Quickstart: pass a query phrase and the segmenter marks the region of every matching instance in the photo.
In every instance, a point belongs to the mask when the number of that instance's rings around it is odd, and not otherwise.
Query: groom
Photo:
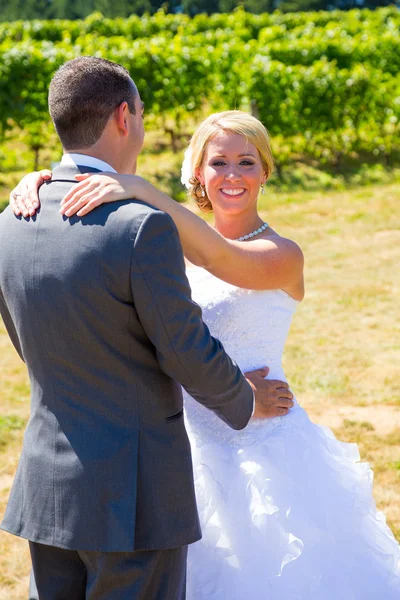
[[[254,398],[257,417],[269,417],[268,406],[277,392],[257,371],[246,380],[202,321],[200,308],[191,301],[178,234],[170,217],[141,202],[124,201],[102,205],[83,219],[59,215],[60,201],[73,184],[75,173],[103,171],[134,172],[144,136],[143,105],[129,73],[119,65],[95,57],[83,57],[67,62],[55,75],[50,85],[49,110],[66,154],[51,181],[40,189],[41,210],[31,220],[18,219],[7,209],[0,217],[0,311],[15,348],[28,367],[31,385],[31,412],[17,473],[1,528],[29,540],[34,574],[40,599],[49,600],[157,600],[179,600],[184,598],[187,545],[201,538],[194,494],[190,449],[183,419],[181,384],[195,398],[235,429],[245,428],[252,414]],[[280,394],[292,397],[286,388]]]

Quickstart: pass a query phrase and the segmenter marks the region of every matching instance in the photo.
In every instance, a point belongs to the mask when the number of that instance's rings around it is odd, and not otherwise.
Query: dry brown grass
[[[307,294],[295,317],[286,351],[285,367],[300,402],[308,411],[314,421],[331,427],[340,440],[358,442],[362,459],[370,462],[375,474],[374,491],[378,506],[383,509],[395,535],[400,541],[400,465],[398,449],[400,442],[400,309],[398,300],[400,289],[399,267],[400,263],[400,184],[379,186],[347,192],[302,194],[292,194],[288,204],[279,195],[265,200],[266,216],[277,229],[300,243],[306,258]]]
[[[262,198],[265,218],[281,233],[298,241],[306,256],[307,295],[294,320],[285,358],[286,370],[300,403],[305,406],[314,420],[332,427],[339,438],[359,443],[362,460],[369,460],[375,471],[375,495],[378,506],[383,509],[394,532],[400,540],[400,464],[398,450],[400,442],[400,386],[398,365],[400,361],[399,314],[400,215],[397,207],[400,199],[400,184],[365,188],[348,192],[276,194]],[[28,419],[28,384],[24,366],[12,348],[4,330],[0,326],[0,391],[2,402],[0,422],[0,513],[4,510],[21,446],[23,431],[20,425]],[[0,532],[0,600],[20,600],[25,599],[30,566],[26,542]]]

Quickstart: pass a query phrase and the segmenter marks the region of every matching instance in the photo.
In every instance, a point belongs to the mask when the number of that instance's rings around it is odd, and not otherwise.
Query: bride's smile
[[[224,194],[226,194],[232,196],[236,196],[243,195],[245,191],[245,189],[243,188],[238,188],[240,189],[234,188],[236,189],[225,188],[221,188],[221,192]]]

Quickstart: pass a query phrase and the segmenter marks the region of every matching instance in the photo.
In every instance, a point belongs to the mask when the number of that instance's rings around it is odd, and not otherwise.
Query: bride
[[[372,474],[367,464],[360,463],[356,445],[338,442],[329,429],[312,423],[297,401],[287,415],[261,421],[254,418],[242,432],[234,431],[186,395],[186,421],[191,440],[197,500],[203,538],[188,548],[188,600],[395,600],[400,598],[400,549],[382,514],[376,511],[372,493]],[[130,175],[82,175],[77,177],[80,181],[63,200],[61,212],[67,216],[83,216],[101,203],[133,197],[149,203],[170,214],[178,228],[184,253],[190,263],[187,270],[193,297],[203,308],[203,318],[244,372],[267,364],[270,369],[268,377],[284,380],[281,359],[292,316],[304,294],[302,252],[294,242],[282,237],[261,219],[257,211],[257,199],[272,171],[273,161],[267,132],[258,120],[240,110],[214,114],[203,122],[192,138],[183,166],[183,181],[202,210],[214,213],[215,229],[141,178]],[[19,192],[28,195],[28,187],[19,187]],[[28,185],[39,181],[32,176]]]

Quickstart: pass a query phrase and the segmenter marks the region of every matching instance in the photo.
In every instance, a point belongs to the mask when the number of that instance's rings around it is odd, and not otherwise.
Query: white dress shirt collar
[[[105,172],[105,171],[117,173],[117,171],[107,163],[97,158],[90,156],[82,154],[76,153],[65,153],[62,158],[61,162],[61,166],[82,166],[91,167],[99,170]]]

